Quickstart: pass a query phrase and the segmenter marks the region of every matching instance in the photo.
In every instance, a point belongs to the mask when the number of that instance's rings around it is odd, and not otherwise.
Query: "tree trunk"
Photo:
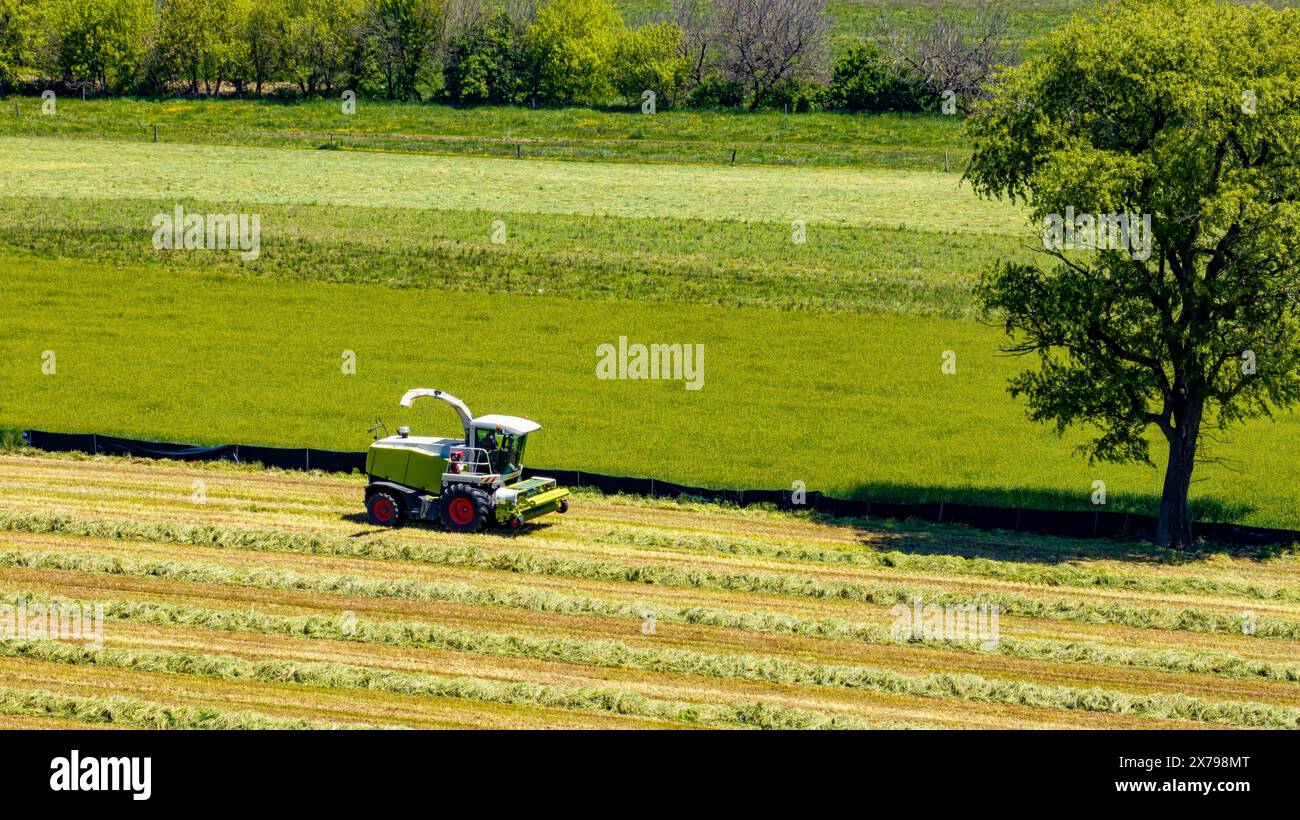
[[[1159,512],[1156,541],[1160,545],[1182,550],[1194,545],[1193,522],[1189,509],[1188,498],[1191,478],[1194,468],[1203,410],[1202,402],[1190,402],[1182,414],[1176,414],[1176,425],[1165,433],[1170,448]]]

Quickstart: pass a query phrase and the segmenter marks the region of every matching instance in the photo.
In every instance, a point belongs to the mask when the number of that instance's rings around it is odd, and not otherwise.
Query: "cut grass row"
[[[851,641],[878,646],[896,646],[1001,656],[1029,661],[1096,665],[1287,682],[1300,682],[1300,663],[1251,660],[1229,651],[1148,650],[1083,641],[1051,640],[1003,636],[991,647],[971,641],[899,638],[882,625],[850,622],[832,618],[810,619],[776,613],[738,612],[702,607],[648,609],[645,603],[610,601],[515,588],[510,595],[487,589],[461,586],[452,601],[477,606],[508,607],[541,613],[572,614],[643,622],[645,611],[652,611],[659,623],[698,625],[770,635],[788,635]],[[294,635],[400,646],[445,644],[434,626],[416,621],[389,621],[365,619],[347,623],[334,616],[300,616],[215,611],[199,606],[101,598],[74,603],[103,605],[108,617],[162,626],[185,626]],[[6,594],[6,600],[68,601],[64,598],[27,591]]]
[[[260,552],[408,560],[432,565],[596,581],[645,584],[883,605],[912,604],[915,600],[937,605],[997,604],[1004,615],[1218,634],[1251,634],[1263,638],[1300,639],[1300,621],[1231,611],[1230,604],[1209,608],[1134,605],[1126,602],[1023,594],[1012,591],[950,592],[938,587],[849,580],[829,580],[772,572],[731,572],[662,564],[634,564],[549,557],[525,550],[490,552],[473,546],[446,548],[418,547],[342,538],[306,537],[255,532],[222,538],[218,529],[106,522],[101,528],[89,523],[84,529],[110,539],[116,531],[126,540],[187,544]],[[0,565],[153,575],[191,580],[226,579],[221,582],[293,588],[427,600],[444,599],[448,592],[437,582],[339,574],[308,575],[259,567],[229,567],[190,562],[108,555],[9,550],[0,554]],[[74,523],[54,523],[56,519],[9,519],[4,526],[76,528]]]
[[[704,505],[584,494],[560,526],[533,527],[524,538],[476,538],[473,547],[486,553],[527,551],[544,558],[637,566],[650,562],[690,569],[793,573],[825,580],[872,580],[925,586],[950,580],[970,595],[982,590],[1022,592],[1027,584],[1054,589],[1057,596],[1074,594],[1159,605],[1188,604],[1288,613],[1286,592],[1300,584],[1300,565],[1290,556],[1150,554],[1139,544],[1043,539],[933,527],[920,531],[874,531],[880,523],[840,521],[832,525],[753,508],[732,511]],[[130,532],[134,522],[178,529],[170,538],[185,542],[253,536],[272,523],[271,540],[299,539],[309,543],[316,534],[334,538],[345,557],[371,551],[375,556],[417,560],[425,549],[430,563],[446,561],[446,553],[465,547],[464,540],[431,528],[411,527],[398,533],[358,532],[355,524],[359,479],[252,472],[215,465],[189,466],[143,463],[127,466],[115,459],[64,459],[10,458],[14,472],[0,477],[0,499],[25,509],[14,526],[58,530],[68,491],[78,496],[72,530],[107,535]],[[711,547],[734,542],[740,551],[788,555],[860,556],[851,563],[728,554]],[[648,538],[653,543],[684,538],[707,547],[698,551],[614,543]],[[366,561],[330,561],[336,571],[369,573]],[[196,477],[204,476],[206,504],[190,503]],[[148,550],[155,557],[195,557],[181,550]],[[195,535],[188,527],[216,526],[215,534]],[[489,577],[479,572],[459,574],[467,579]],[[250,529],[250,512],[260,526]]]
[[[380,596],[361,598],[362,592],[268,585],[231,587],[209,576],[164,577],[115,573],[97,579],[95,570],[75,571],[64,566],[55,570],[12,568],[2,574],[10,585],[27,585],[50,594],[102,595],[109,589],[145,597],[135,603],[177,602],[205,607],[225,595],[285,614],[296,614],[303,600],[299,590],[321,595],[331,602],[324,620],[313,620],[311,630],[327,629],[340,610],[360,610],[378,618],[450,620],[472,626],[491,622],[502,628],[620,639],[643,625],[645,612],[652,612],[668,637],[655,640],[708,648],[726,645],[739,651],[823,658],[828,662],[876,656],[905,660],[899,650],[906,648],[909,666],[936,668],[946,666],[997,667],[994,657],[1034,662],[1015,666],[1018,674],[1034,674],[1033,663],[1086,664],[1275,681],[1295,681],[1298,672],[1286,645],[1271,647],[1242,636],[1220,635],[1218,640],[1181,641],[1171,649],[1168,636],[1146,647],[1126,645],[1129,635],[1096,628],[1063,638],[1036,638],[1026,622],[1004,618],[1001,639],[991,649],[976,642],[955,640],[900,641],[886,625],[814,614],[802,616],[776,611],[748,611],[742,601],[722,609],[717,602],[682,604],[646,597],[638,591],[606,592],[604,596],[564,593],[517,584],[507,589],[464,583],[437,585],[427,581],[423,589],[439,593],[418,600]],[[1236,650],[1248,648],[1259,657],[1246,658]],[[153,583],[160,590],[161,600],[149,593]],[[641,600],[626,600],[631,592]]]
[[[698,534],[659,532],[643,530],[614,530],[594,537],[593,542],[698,553],[716,553],[818,563],[986,578],[1058,587],[1104,588],[1156,594],[1182,594],[1291,602],[1300,602],[1300,588],[1192,575],[1163,575],[1139,574],[1064,564],[1043,566],[1014,561],[946,555],[929,555],[879,550],[847,550],[795,544],[783,545],[751,539]],[[0,527],[8,526],[0,516]]]
[[[917,697],[1003,703],[1016,706],[1136,715],[1154,719],[1275,728],[1300,727],[1300,709],[1260,703],[1223,701],[1159,693],[1136,695],[1120,692],[990,679],[975,675],[934,674],[912,677],[881,668],[806,663],[789,659],[724,655],[674,649],[643,649],[612,641],[582,641],[429,627],[419,638],[420,644],[479,654],[556,660],[583,665],[765,682],[788,685],[839,688]],[[0,655],[63,663],[104,665],[139,670],[350,688],[378,688],[386,691],[514,702],[519,698],[570,708],[619,711],[620,695],[552,690],[505,688],[427,676],[418,677],[337,664],[293,664],[177,653],[78,648],[46,641],[31,642],[9,641],[0,646]],[[659,705],[628,698],[656,716],[693,721],[704,715],[767,728],[805,728],[828,725],[826,715],[798,713],[750,704],[709,714],[697,705]],[[219,620],[227,629],[233,620],[221,612]]]
[[[57,572],[4,570],[0,575],[7,590],[26,590],[29,602],[53,598],[103,602],[111,619],[106,632],[113,644],[232,653],[250,657],[274,656],[300,660],[333,660],[454,676],[465,675],[537,682],[556,681],[633,690],[654,697],[707,702],[769,701],[821,710],[838,704],[860,718],[884,717],[871,708],[892,696],[849,689],[788,690],[783,684],[609,667],[575,665],[560,659],[530,659],[411,644],[401,636],[419,636],[431,624],[462,630],[457,634],[484,633],[600,643],[613,641],[647,650],[669,647],[704,653],[792,659],[811,664],[884,667],[912,677],[938,672],[1135,693],[1176,692],[1212,700],[1236,700],[1293,705],[1294,683],[1272,678],[1217,675],[1144,667],[1021,658],[1010,653],[981,652],[934,643],[858,643],[845,639],[806,638],[659,621],[655,635],[640,635],[640,623],[591,615],[562,615],[459,604],[421,603],[294,592],[245,590],[163,580]],[[242,614],[257,612],[288,619],[247,632]],[[912,713],[888,713],[889,718],[912,723],[930,708],[912,698]],[[1205,651],[1211,664],[1218,658],[1210,646],[1179,642],[1189,657]],[[356,614],[358,628],[348,636],[343,632],[340,612]],[[1003,636],[1021,632],[1019,622],[1005,622]],[[1067,717],[1027,717],[1028,722],[1060,722]],[[975,714],[967,703],[959,712],[968,719]],[[1283,652],[1279,657],[1284,665],[1294,657]],[[195,613],[204,613],[193,626],[188,623]]]
[[[1004,621],[1004,638],[993,652],[946,642],[899,643],[875,617],[878,603],[841,607],[836,599],[578,578],[440,563],[447,555],[471,554],[473,561],[526,552],[562,565],[654,566],[680,552],[681,570],[734,563],[742,575],[814,572],[823,561],[719,553],[700,541],[698,551],[591,541],[626,527],[679,527],[716,538],[740,537],[745,546],[844,548],[863,534],[760,510],[729,511],[690,504],[592,498],[573,528],[569,516],[520,539],[476,538],[465,544],[445,533],[412,529],[377,538],[338,516],[350,509],[356,479],[256,472],[222,465],[132,464],[114,459],[8,457],[0,471],[0,507],[28,509],[12,520],[40,531],[92,524],[94,535],[8,530],[7,546],[39,559],[35,567],[9,566],[0,572],[5,590],[107,604],[112,648],[237,656],[250,661],[317,661],[419,674],[610,688],[658,700],[723,705],[763,702],[880,723],[935,724],[924,701],[945,702],[965,726],[987,719],[982,704],[1012,711],[1026,724],[1118,725],[1112,718],[1141,722],[1236,721],[1244,714],[1206,706],[1231,701],[1290,708],[1297,669],[1282,655],[1250,637],[1182,632],[1173,649],[1144,651],[1126,626],[1066,628],[1064,634],[1096,634],[1098,642],[1056,638],[1049,621],[1041,638],[1012,615]],[[978,687],[944,700],[915,683],[935,676],[1027,685],[1033,697],[1061,689],[1139,699],[1144,705],[1078,709],[983,698]],[[227,480],[239,489],[240,501],[223,509],[168,503],[168,486],[187,488],[204,475],[219,498]],[[43,489],[56,481],[79,496],[62,500],[63,509],[105,509],[128,522],[52,516],[29,511],[60,508]],[[402,582],[463,597],[421,601],[383,593],[399,572]],[[327,544],[307,552],[229,546],[259,536]],[[294,580],[289,590],[227,582],[201,573],[206,566],[235,579]],[[643,637],[636,628],[647,606],[655,612],[662,636]],[[961,576],[935,570],[935,583],[949,595],[967,585]],[[346,608],[361,613],[352,635],[342,634],[335,615]],[[848,580],[875,572],[871,567],[824,562]],[[312,580],[343,577],[360,580],[363,587],[320,589]],[[1148,700],[1169,693],[1190,695],[1193,707],[1171,707]],[[188,525],[175,521],[190,513],[226,524]],[[172,542],[148,540],[150,525],[172,532]],[[861,611],[868,623],[818,614]],[[142,672],[134,694],[150,699],[147,678]],[[878,672],[913,681],[900,691]],[[102,491],[109,504],[82,504]],[[907,579],[916,569],[884,568]],[[638,552],[657,556],[651,563],[630,558]],[[612,665],[624,653],[632,653],[629,665]],[[414,722],[388,714],[380,722]],[[593,721],[601,712],[573,710]],[[768,611],[744,611],[750,601]],[[230,638],[204,638],[213,629]],[[332,539],[344,555],[330,555]],[[277,501],[280,483],[290,491]]]
[[[562,527],[531,527],[527,536],[567,547],[588,545],[607,554],[632,550],[730,553],[741,558],[753,554],[798,564],[821,557],[828,563],[887,562],[900,571],[907,567],[962,575],[985,566],[1007,571],[1023,568],[1010,576],[1056,585],[1075,578],[1105,586],[1159,583],[1170,577],[1227,582],[1225,588],[1249,597],[1300,586],[1300,559],[1286,550],[1215,552],[1162,550],[1143,543],[1090,539],[1053,538],[924,523],[822,517],[755,506],[741,508],[692,500],[615,495],[575,488],[576,500]],[[18,450],[0,457],[0,503],[40,502],[42,507],[70,492],[80,496],[77,518],[88,518],[93,498],[95,515],[132,521],[249,528],[250,523],[291,533],[357,535],[355,517],[363,479],[353,476],[311,474],[226,462],[176,462]],[[365,536],[414,543],[448,543],[450,536],[436,528],[412,527],[396,532],[372,531]],[[203,505],[192,504],[193,482],[202,478],[207,493]],[[29,503],[24,514],[35,514]]]
[[[1201,577],[1197,575],[1138,574],[1069,565],[1043,566],[1000,560],[873,550],[850,550],[798,545],[778,545],[753,539],[682,533],[670,534],[641,530],[612,530],[575,546],[590,557],[581,559],[595,567],[582,576],[686,586],[738,586],[743,582],[691,575],[692,567],[658,566],[619,566],[593,556],[608,555],[599,545],[614,544],[691,554],[753,556],[780,561],[782,568],[794,571],[814,569],[809,563],[991,579],[1055,587],[1119,590],[1162,595],[1188,595],[1300,603],[1300,588]],[[359,539],[318,533],[79,517],[0,511],[0,531],[63,534],[86,537],[251,550],[359,557],[548,574],[569,574],[564,563],[537,550],[558,543],[553,540],[513,551],[472,546],[442,547],[416,541],[386,537]]]
[[[235,567],[189,562],[146,560],[108,555],[25,552],[8,552],[0,560],[12,568],[51,569],[66,572],[101,573],[268,590],[303,590],[335,595],[392,598],[400,600],[464,604],[568,615],[587,615],[641,622],[646,611],[654,612],[658,621],[740,630],[752,633],[838,639],[883,646],[901,643],[889,629],[877,624],[852,622],[830,617],[804,618],[777,612],[737,611],[701,605],[677,607],[660,602],[630,601],[560,593],[516,584],[507,589],[458,582],[416,581],[341,575],[310,574],[260,567]],[[1246,659],[1232,652],[1156,650],[1111,646],[1093,641],[1024,639],[1007,636],[992,650],[1007,657],[1070,663],[1093,663],[1170,671],[1288,680],[1297,679],[1295,664]],[[1226,636],[1242,634],[1229,628],[1207,629],[1206,623],[1223,626],[1201,611],[1183,610],[1176,613],[1157,609],[1133,609],[1124,625],[1146,628],[1181,628]],[[1294,622],[1263,619],[1256,626],[1261,636],[1289,637],[1296,632]],[[935,641],[918,644],[939,649],[980,653],[979,644],[960,641]],[[934,597],[966,603],[968,596],[938,593]],[[1165,617],[1165,623],[1152,622],[1152,612]]]
[[[231,656],[192,653],[81,647],[52,641],[7,641],[0,644],[0,656],[73,665],[90,665],[156,673],[191,675],[231,681],[253,680],[265,683],[372,690],[404,695],[421,695],[511,705],[534,705],[549,708],[619,714],[690,724],[725,724],[766,729],[866,728],[865,724],[840,716],[757,703],[726,705],[667,702],[618,691],[539,684],[515,684],[481,679],[409,674],[348,664],[291,662],[269,659],[251,661]]]
[[[95,698],[64,695],[44,690],[0,686],[0,714],[54,719],[89,725],[109,725],[156,729],[263,730],[273,729],[288,730],[350,728],[363,729],[376,727],[359,724],[343,724],[299,718],[289,718],[244,711],[224,711],[207,707],[176,706],[120,696]],[[18,643],[0,642],[0,654],[8,654]]]

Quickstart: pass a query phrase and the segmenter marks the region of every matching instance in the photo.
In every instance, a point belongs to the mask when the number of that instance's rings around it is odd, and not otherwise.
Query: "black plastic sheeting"
[[[916,503],[839,499],[812,490],[806,493],[802,504],[795,504],[791,490],[737,490],[696,487],[657,479],[606,475],[584,471],[525,468],[524,476],[547,475],[562,485],[591,487],[609,495],[619,493],[657,497],[688,497],[743,506],[764,503],[788,510],[806,509],[837,517],[869,517],[900,520],[913,519],[948,524],[962,524],[982,530],[1006,530],[1039,535],[1081,538],[1150,539],[1156,531],[1155,517],[1103,511],[1059,511],[940,502]],[[228,460],[287,469],[346,473],[365,470],[365,453],[301,448],[282,448],[242,445],[199,446],[145,441],[93,434],[73,434],[28,430],[22,433],[29,446],[52,452],[78,452],[190,461]],[[1203,523],[1196,526],[1196,534],[1214,543],[1242,546],[1300,543],[1300,531],[1253,527],[1221,523]]]
[[[297,470],[317,470],[346,473],[365,470],[365,454],[361,453],[303,448],[281,448],[245,445],[222,445],[209,447],[145,441],[94,434],[70,434],[28,430],[22,434],[29,445],[42,450],[64,452],[68,451],[186,461],[207,461],[228,460],[243,463],[259,463],[263,466]]]

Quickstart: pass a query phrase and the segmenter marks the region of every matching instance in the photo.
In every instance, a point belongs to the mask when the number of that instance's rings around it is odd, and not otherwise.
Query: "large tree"
[[[101,0],[92,4],[75,0],[48,0],[35,5],[41,24],[38,62],[43,70],[60,76],[67,82],[92,83],[103,90],[119,94],[131,90],[138,78],[150,52],[155,25],[155,12],[152,0]]]
[[[752,109],[761,106],[767,92],[784,81],[818,79],[824,74],[830,25],[823,0],[718,0],[714,18],[719,67],[724,78],[737,83],[744,88]]]
[[[537,9],[536,18],[526,31],[526,46],[532,66],[529,91],[548,101],[569,102],[576,100],[596,101],[610,91],[609,60],[624,27],[624,21],[612,0],[548,0]]]
[[[29,28],[32,24],[33,10],[31,0],[0,0],[0,93],[7,93],[18,81],[27,63],[30,37]]]
[[[1195,0],[1121,0],[1056,32],[1042,55],[1004,74],[969,125],[978,143],[967,176],[979,194],[1023,201],[1043,228],[1044,264],[1004,263],[984,277],[980,290],[983,305],[1010,333],[1009,350],[1038,355],[1038,366],[1013,379],[1012,393],[1026,397],[1032,418],[1066,428],[1080,424],[1095,433],[1083,449],[1095,460],[1151,462],[1147,433],[1157,429],[1167,448],[1158,533],[1159,543],[1186,546],[1194,539],[1187,492],[1207,431],[1287,407],[1300,397],[1300,12]],[[1079,230],[1071,244],[1062,227],[1072,213],[1076,228],[1089,228],[1080,215],[1131,215],[1128,235]],[[1112,247],[1094,251],[1078,238],[1086,233]],[[1150,237],[1137,232],[1145,214],[1150,220]]]
[[[420,99],[419,86],[440,52],[446,16],[445,3],[441,0],[371,0],[366,9],[366,31],[370,46],[384,78],[387,96],[397,99]]]

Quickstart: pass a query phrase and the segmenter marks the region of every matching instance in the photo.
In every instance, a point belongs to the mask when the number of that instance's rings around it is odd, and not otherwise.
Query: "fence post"
[[[733,149],[731,156],[730,164],[734,166],[736,157],[736,149]]]
[[[156,143],[158,142],[158,127],[155,123],[153,126],[153,142]]]
[[[941,499],[940,503],[938,517],[938,523],[942,524],[943,520],[943,515],[944,503]]]

